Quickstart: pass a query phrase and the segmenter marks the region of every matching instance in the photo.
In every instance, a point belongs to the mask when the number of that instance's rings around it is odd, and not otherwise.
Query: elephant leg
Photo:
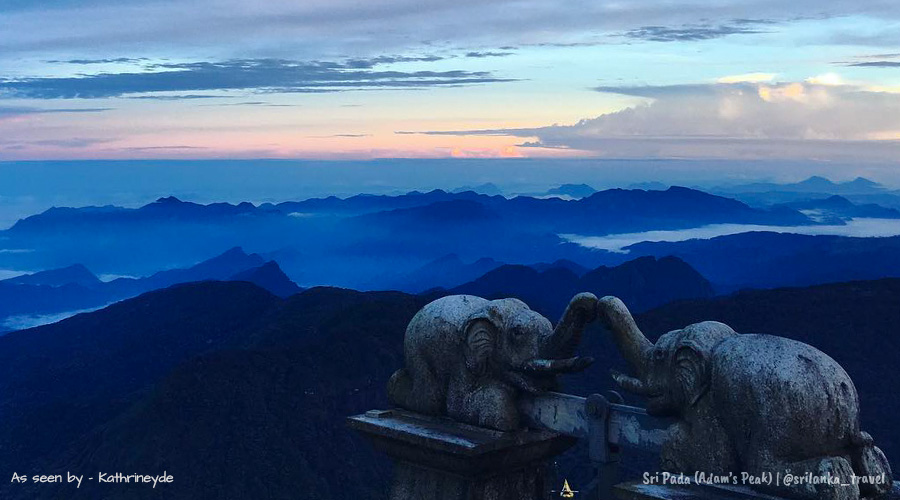
[[[387,393],[389,401],[395,405],[404,408],[409,408],[413,384],[408,372],[405,368],[401,368],[394,373],[389,380],[387,388]]]
[[[860,498],[860,494],[859,485],[853,481],[854,472],[850,461],[843,457],[826,457],[828,458],[819,459],[816,467],[818,476],[827,476],[837,478],[837,484],[816,485],[817,498],[831,500],[856,500]]]
[[[717,422],[709,421],[704,425],[690,424],[681,420],[667,428],[667,438],[663,445],[660,456],[662,470],[679,473],[690,473],[694,471],[703,471],[713,474],[723,474],[736,469],[736,461],[728,436]],[[692,432],[693,429],[703,429],[700,434]]]
[[[388,397],[391,402],[403,408],[421,413],[433,415],[439,415],[443,413],[446,399],[444,384],[440,384],[435,376],[428,369],[420,369],[413,371],[406,368],[398,369],[388,382]]]
[[[780,473],[780,485],[773,479],[773,484],[760,487],[760,489],[770,491],[774,494],[788,496],[794,498],[816,500],[860,500],[859,486],[853,482],[852,478],[854,473],[851,464],[846,458],[838,456],[831,456],[792,462],[780,461],[776,459],[766,458],[757,460],[748,467],[751,473],[759,474],[764,471],[769,472],[776,476]],[[835,482],[822,481],[817,484],[809,481],[810,478],[820,478],[831,479]],[[785,480],[786,474],[790,474],[793,479],[789,485]]]
[[[496,381],[492,381],[476,387],[472,391],[459,394],[458,401],[448,401],[448,412],[451,417],[464,422],[480,426],[506,431],[517,430],[520,422],[515,402],[516,391],[508,386]]]
[[[660,453],[660,465],[661,469],[668,472],[681,473],[689,472],[693,469],[692,464],[686,463],[684,453],[686,447],[691,446],[691,438],[688,425],[682,420],[671,425],[667,430],[667,436]]]
[[[418,400],[420,407],[419,411],[423,413],[437,415],[441,414],[445,411],[446,397],[444,384],[439,382],[429,371],[424,376],[418,379],[414,379],[412,388],[413,398]]]

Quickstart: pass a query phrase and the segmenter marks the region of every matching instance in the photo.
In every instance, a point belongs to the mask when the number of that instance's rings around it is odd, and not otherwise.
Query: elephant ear
[[[464,353],[466,365],[469,370],[477,375],[482,375],[487,372],[488,362],[496,344],[500,327],[500,323],[497,311],[489,307],[483,311],[476,313],[467,320],[464,329],[465,334],[464,341]]]
[[[710,382],[709,363],[703,350],[692,342],[688,341],[678,347],[673,357],[674,371],[678,384],[682,392],[683,404],[685,408],[692,406],[708,391]]]

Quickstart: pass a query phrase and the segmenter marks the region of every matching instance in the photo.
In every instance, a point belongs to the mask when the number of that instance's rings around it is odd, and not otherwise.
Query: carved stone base
[[[391,457],[395,463],[395,472],[390,494],[390,500],[543,500],[550,488],[545,483],[547,462],[574,444],[575,439],[544,431],[529,430],[511,433],[506,433],[458,423],[448,419],[429,417],[402,410],[372,411],[348,418],[348,425],[368,437],[376,448]]]

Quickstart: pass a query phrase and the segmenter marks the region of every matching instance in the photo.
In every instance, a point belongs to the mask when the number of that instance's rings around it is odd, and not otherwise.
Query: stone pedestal
[[[402,410],[372,411],[348,418],[348,425],[371,440],[375,448],[385,453],[395,461],[395,471],[390,494],[390,500],[543,500],[550,488],[545,482],[548,461],[575,444],[575,439],[546,431],[528,430],[506,433],[459,423],[445,418],[430,417]]]

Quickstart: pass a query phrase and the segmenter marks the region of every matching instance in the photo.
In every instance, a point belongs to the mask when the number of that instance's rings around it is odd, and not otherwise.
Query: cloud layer
[[[628,2],[529,0],[500,0],[489,2],[471,0],[373,0],[361,3],[355,0],[326,0],[249,2],[236,0],[196,0],[188,3],[170,0],[150,2],[101,0],[80,1],[56,0],[33,2],[22,0],[0,0],[0,33],[4,33],[0,48],[7,53],[73,51],[95,52],[103,47],[155,50],[173,48],[208,54],[200,48],[228,46],[232,55],[260,50],[301,58],[340,54],[376,54],[408,48],[411,44],[448,42],[465,47],[493,47],[508,45],[579,42],[601,33],[624,33],[631,38],[656,41],[699,40],[764,30],[763,22],[862,15],[887,20],[900,20],[900,6],[893,0],[869,0],[864,2],[843,0],[799,0],[792,2],[769,0],[730,0],[700,1],[633,0]],[[842,35],[850,43],[855,33],[850,30]],[[107,55],[77,59],[107,59]]]
[[[760,27],[776,24],[776,21],[760,19],[736,19],[727,23],[715,25],[706,24],[694,25],[686,25],[674,27],[670,26],[645,26],[627,31],[621,35],[627,38],[658,42],[677,42],[706,40],[739,34],[757,34],[767,32]]]
[[[472,72],[459,70],[441,71],[378,71],[372,68],[387,62],[381,58],[367,60],[357,59],[344,62],[303,62],[275,59],[247,59],[218,62],[167,63],[150,66],[151,71],[120,73],[102,73],[91,75],[57,78],[45,77],[0,80],[0,96],[16,98],[50,99],[61,98],[106,98],[126,95],[159,92],[246,90],[287,93],[330,92],[377,88],[417,88],[439,86],[456,86],[510,81],[483,71]]]
[[[844,155],[883,158],[900,151],[900,94],[871,91],[851,85],[827,85],[803,82],[769,84],[741,82],[661,86],[621,87],[608,86],[598,87],[597,91],[646,98],[644,103],[615,112],[580,121],[572,125],[555,125],[535,128],[424,132],[433,135],[505,135],[537,139],[521,143],[521,147],[567,148],[614,156],[653,156],[777,157],[779,149],[789,156],[798,155],[826,158],[842,149]]]
[[[12,118],[24,116],[44,114],[73,113],[93,113],[107,111],[112,108],[40,108],[28,106],[0,106],[0,120],[7,118]]]

